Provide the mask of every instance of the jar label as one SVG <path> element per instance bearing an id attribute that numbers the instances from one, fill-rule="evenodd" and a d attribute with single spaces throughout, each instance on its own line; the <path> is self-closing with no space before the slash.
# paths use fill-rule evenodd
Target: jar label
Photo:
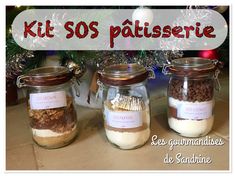
<path id="1" fill-rule="evenodd" d="M 185 119 L 196 119 L 194 120 L 204 119 L 208 118 L 212 116 L 213 102 L 214 101 L 207 101 L 205 102 L 184 102 L 180 103 L 177 107 L 177 117 Z"/>
<path id="2" fill-rule="evenodd" d="M 130 128 L 134 128 L 141 127 L 143 122 L 142 121 L 142 111 L 111 111 L 106 108 L 105 108 L 104 112 L 106 123 L 109 126 L 116 128 L 125 128 L 123 129 Z"/>
<path id="3" fill-rule="evenodd" d="M 38 110 L 43 109 L 47 109 L 58 108 L 67 106 L 66 95 L 65 91 L 58 91 L 56 92 L 38 93 L 31 93 L 30 96 L 30 108 L 33 109 Z"/>

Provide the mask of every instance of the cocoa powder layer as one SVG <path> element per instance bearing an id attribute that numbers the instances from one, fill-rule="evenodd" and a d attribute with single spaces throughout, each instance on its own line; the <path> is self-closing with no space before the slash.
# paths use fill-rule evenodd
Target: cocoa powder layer
<path id="1" fill-rule="evenodd" d="M 168 111 L 170 112 L 168 112 L 170 117 L 174 118 L 178 120 L 187 120 L 189 119 L 184 119 L 177 116 L 177 109 L 173 107 L 169 106 L 168 109 L 169 107 Z M 205 119 L 195 119 L 193 120 L 200 121 Z"/>

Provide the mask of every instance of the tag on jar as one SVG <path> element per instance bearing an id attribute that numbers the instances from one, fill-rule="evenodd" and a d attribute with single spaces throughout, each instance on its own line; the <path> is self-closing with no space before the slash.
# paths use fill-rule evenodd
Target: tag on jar
<path id="1" fill-rule="evenodd" d="M 178 105 L 177 112 L 177 117 L 184 119 L 188 119 L 197 120 L 204 119 L 208 118 L 212 116 L 213 105 L 213 101 L 208 101 L 206 102 L 185 102 Z"/>
<path id="2" fill-rule="evenodd" d="M 142 111 L 118 111 L 120 112 L 111 111 L 106 108 L 105 109 L 104 115 L 105 113 L 105 118 L 107 125 L 116 128 L 136 128 L 142 126 L 143 122 L 142 121 Z"/>
<path id="3" fill-rule="evenodd" d="M 37 93 L 31 93 L 30 96 L 30 108 L 35 110 L 46 109 L 58 108 L 67 106 L 66 95 L 65 91 L 58 91 L 56 92 Z"/>

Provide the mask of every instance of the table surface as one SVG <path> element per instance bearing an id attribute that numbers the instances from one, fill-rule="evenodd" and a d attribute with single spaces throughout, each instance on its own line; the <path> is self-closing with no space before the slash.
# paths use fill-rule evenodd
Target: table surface
<path id="1" fill-rule="evenodd" d="M 215 97 L 215 120 L 213 130 L 207 135 L 214 139 L 221 139 L 225 144 L 221 146 L 176 146 L 173 150 L 169 150 L 169 145 L 159 146 L 155 146 L 151 145 L 153 135 L 156 135 L 168 142 L 172 139 L 185 139 L 169 129 L 167 122 L 166 109 L 166 97 L 157 98 L 154 94 L 154 90 L 151 94 L 151 135 L 149 140 L 143 147 L 133 150 L 121 150 L 114 147 L 107 141 L 104 130 L 101 111 L 97 109 L 92 109 L 85 107 L 77 106 L 78 121 L 79 127 L 79 134 L 76 140 L 71 144 L 65 147 L 58 149 L 48 150 L 40 147 L 33 143 L 28 123 L 26 104 L 22 103 L 15 106 L 6 107 L 6 169 L 9 170 L 153 170 L 157 171 L 162 170 L 229 170 L 229 81 L 227 72 L 222 72 L 222 79 L 220 80 L 222 89 Z M 184 164 L 175 162 L 171 164 L 164 163 L 164 159 L 166 155 L 174 158 L 179 152 L 185 157 L 192 157 L 192 154 L 205 156 L 211 158 L 212 163 L 208 164 Z"/>

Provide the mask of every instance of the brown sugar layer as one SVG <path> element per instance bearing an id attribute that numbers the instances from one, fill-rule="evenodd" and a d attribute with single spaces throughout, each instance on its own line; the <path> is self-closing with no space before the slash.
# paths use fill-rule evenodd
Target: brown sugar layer
<path id="1" fill-rule="evenodd" d="M 63 134 L 58 136 L 42 137 L 35 135 L 33 135 L 33 138 L 35 142 L 41 146 L 47 147 L 48 146 L 50 148 L 58 148 L 64 146 L 68 144 L 76 137 L 77 133 L 77 127 L 75 127 L 70 131 L 68 131 Z"/>
<path id="2" fill-rule="evenodd" d="M 57 132 L 61 133 L 65 131 L 71 130 L 73 128 L 77 121 L 76 116 L 76 112 L 73 106 L 72 99 L 72 98 L 67 96 L 67 106 L 65 107 L 49 109 L 35 110 L 31 110 L 29 106 L 29 111 L 30 123 L 31 127 L 37 129 L 49 129 L 55 132 Z"/>

